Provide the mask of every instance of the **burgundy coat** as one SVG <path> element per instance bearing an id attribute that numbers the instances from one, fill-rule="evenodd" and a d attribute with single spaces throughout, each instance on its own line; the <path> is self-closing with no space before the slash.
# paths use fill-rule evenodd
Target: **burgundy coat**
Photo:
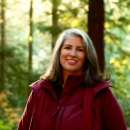
<path id="1" fill-rule="evenodd" d="M 98 84 L 91 88 L 88 87 L 83 85 L 84 74 L 80 74 L 82 75 L 69 76 L 64 87 L 60 100 L 58 100 L 55 90 L 49 82 L 45 80 L 40 80 L 34 83 L 30 86 L 33 89 L 30 95 L 28 100 L 21 120 L 18 127 L 18 130 L 127 130 L 125 122 L 122 111 L 119 105 L 114 96 L 109 88 L 111 85 L 108 83 L 104 81 Z"/>

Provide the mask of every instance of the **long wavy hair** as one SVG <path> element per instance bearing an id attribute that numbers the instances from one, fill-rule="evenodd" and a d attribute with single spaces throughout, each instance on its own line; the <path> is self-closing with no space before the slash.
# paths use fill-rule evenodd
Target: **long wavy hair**
<path id="1" fill-rule="evenodd" d="M 81 30 L 76 28 L 71 28 L 73 29 L 68 29 L 62 32 L 57 40 L 54 48 L 53 51 L 50 62 L 49 66 L 45 73 L 42 75 L 41 75 L 40 79 L 45 79 L 52 82 L 58 82 L 59 85 L 61 85 L 63 81 L 62 77 L 63 78 L 61 70 L 62 70 L 62 67 L 60 63 L 60 51 L 63 44 L 66 39 L 71 36 L 78 36 L 82 38 L 83 44 L 85 51 L 86 58 L 84 66 L 84 72 L 86 72 L 86 77 L 85 75 L 84 83 L 88 86 L 92 86 L 98 82 L 100 82 L 100 81 L 105 79 L 103 79 L 103 75 L 100 71 L 98 61 L 97 55 L 93 44 L 91 40 L 87 34 L 87 33 Z"/>

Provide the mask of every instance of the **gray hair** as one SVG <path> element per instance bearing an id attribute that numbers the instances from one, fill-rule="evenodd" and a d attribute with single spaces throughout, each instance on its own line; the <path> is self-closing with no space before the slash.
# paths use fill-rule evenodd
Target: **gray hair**
<path id="1" fill-rule="evenodd" d="M 46 72 L 41 77 L 41 79 L 45 79 L 54 82 L 59 82 L 60 86 L 61 85 L 63 80 L 62 77 L 61 67 L 62 69 L 60 62 L 60 51 L 63 44 L 66 39 L 71 36 L 78 36 L 82 38 L 83 44 L 85 51 L 86 58 L 84 67 L 84 71 L 86 72 L 85 80 L 84 81 L 86 85 L 91 86 L 95 84 L 96 83 L 101 81 L 103 77 L 101 73 L 100 72 L 98 62 L 97 55 L 93 44 L 91 40 L 87 34 L 87 33 L 81 30 L 76 28 L 71 28 L 73 29 L 68 29 L 62 32 L 57 40 L 51 57 L 50 64 Z"/>

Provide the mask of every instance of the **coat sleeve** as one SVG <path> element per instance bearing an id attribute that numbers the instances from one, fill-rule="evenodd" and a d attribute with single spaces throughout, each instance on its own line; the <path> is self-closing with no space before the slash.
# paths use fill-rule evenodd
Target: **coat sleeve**
<path id="1" fill-rule="evenodd" d="M 22 117 L 18 125 L 18 130 L 29 130 L 29 126 L 31 118 L 31 117 L 33 110 L 34 105 L 33 98 L 33 91 L 32 91 L 29 96 L 24 110 Z"/>
<path id="2" fill-rule="evenodd" d="M 105 90 L 104 90 L 102 99 L 103 101 L 102 106 L 103 104 L 102 109 L 102 120 L 103 130 L 127 130 L 126 125 L 126 124 L 123 113 L 120 106 L 115 97 L 109 88 Z"/>

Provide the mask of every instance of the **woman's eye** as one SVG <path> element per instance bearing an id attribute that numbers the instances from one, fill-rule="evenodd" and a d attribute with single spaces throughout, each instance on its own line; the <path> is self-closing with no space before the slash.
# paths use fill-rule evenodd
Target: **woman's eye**
<path id="1" fill-rule="evenodd" d="M 64 49 L 70 49 L 70 47 L 64 47 Z"/>
<path id="2" fill-rule="evenodd" d="M 84 51 L 84 49 L 77 49 L 80 51 Z"/>

